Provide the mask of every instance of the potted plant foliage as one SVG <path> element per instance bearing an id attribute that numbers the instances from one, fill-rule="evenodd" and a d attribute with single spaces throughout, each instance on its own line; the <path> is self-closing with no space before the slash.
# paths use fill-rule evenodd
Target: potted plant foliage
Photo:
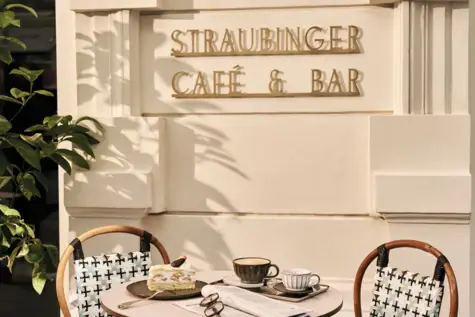
<path id="1" fill-rule="evenodd" d="M 60 166 L 66 173 L 70 174 L 74 166 L 84 169 L 89 169 L 88 157 L 94 157 L 93 146 L 99 143 L 90 129 L 83 124 L 87 121 L 92 122 L 101 133 L 102 128 L 99 122 L 90 117 L 82 117 L 75 119 L 70 115 L 62 116 L 56 115 L 45 117 L 41 124 L 37 124 L 29 127 L 20 132 L 12 132 L 18 123 L 16 120 L 21 112 L 34 111 L 28 108 L 29 101 L 40 95 L 52 98 L 52 93 L 46 90 L 35 90 L 35 82 L 42 74 L 44 70 L 33 70 L 20 67 L 11 70 L 8 76 L 14 76 L 24 81 L 30 89 L 24 90 L 13 88 L 5 95 L 0 95 L 5 107 L 15 107 L 12 115 L 7 117 L 0 115 L 0 188 L 12 187 L 13 194 L 23 196 L 27 200 L 41 196 L 40 187 L 47 191 L 47 180 L 42 171 L 42 166 L 44 162 L 49 160 Z M 22 216 L 21 210 L 16 210 L 3 199 L 0 203 L 0 260 L 7 264 L 10 272 L 18 259 L 30 263 L 32 270 L 32 284 L 37 293 L 41 293 L 46 283 L 46 263 L 58 264 L 58 251 L 55 246 L 42 243 L 36 236 L 34 227 L 26 223 Z M 21 22 L 16 14 L 17 10 L 25 10 L 37 18 L 38 16 L 34 9 L 22 4 L 10 4 L 4 5 L 0 4 L 0 27 L 5 35 L 5 29 L 21 27 Z M 7 65 L 12 64 L 11 45 L 15 45 L 25 50 L 27 46 L 17 38 L 0 35 L 0 61 Z M 22 164 L 14 164 L 8 156 L 9 151 L 21 158 Z"/>

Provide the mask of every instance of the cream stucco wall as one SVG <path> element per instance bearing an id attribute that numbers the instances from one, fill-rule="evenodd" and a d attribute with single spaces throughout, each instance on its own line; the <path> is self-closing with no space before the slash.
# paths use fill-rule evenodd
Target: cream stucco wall
<path id="1" fill-rule="evenodd" d="M 144 227 L 162 240 L 172 257 L 186 253 L 199 269 L 225 269 L 231 267 L 231 258 L 253 254 L 267 256 L 282 267 L 305 266 L 319 273 L 323 279 L 342 290 L 346 303 L 340 316 L 352 316 L 352 283 L 357 267 L 366 254 L 385 241 L 402 238 L 422 239 L 441 249 L 452 262 L 459 281 L 461 317 L 471 316 L 469 307 L 471 235 L 470 226 L 472 180 L 470 176 L 470 111 L 468 95 L 468 51 L 469 7 L 467 2 L 396 3 L 388 6 L 372 6 L 365 0 L 317 1 L 301 0 L 273 2 L 265 0 L 230 2 L 215 0 L 175 1 L 129 0 L 113 1 L 57 0 L 58 85 L 60 113 L 97 116 L 105 124 L 107 137 L 97 149 L 97 159 L 90 172 L 76 171 L 72 178 L 61 176 L 61 242 L 64 246 L 75 236 L 91 228 L 107 224 L 126 224 Z M 348 55 L 175 58 L 170 55 L 170 34 L 175 29 L 236 29 L 244 27 L 307 27 L 312 25 L 358 25 L 362 30 L 363 54 Z M 308 72 L 311 68 L 336 69 L 358 68 L 364 75 L 362 97 L 179 100 L 172 98 L 171 77 L 178 71 L 199 71 L 228 70 L 238 63 L 245 68 L 246 91 L 266 90 L 268 71 L 275 68 L 283 69 L 291 91 L 309 90 Z M 391 262 L 411 270 L 432 274 L 435 260 L 422 254 L 405 250 L 392 253 Z M 89 253 L 136 248 L 137 240 L 121 236 L 99 238 L 85 246 Z M 364 286 L 365 310 L 370 304 L 371 274 Z"/>

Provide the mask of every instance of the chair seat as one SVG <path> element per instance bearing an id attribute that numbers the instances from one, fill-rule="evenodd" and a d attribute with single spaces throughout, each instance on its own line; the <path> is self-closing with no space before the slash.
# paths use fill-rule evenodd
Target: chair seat
<path id="1" fill-rule="evenodd" d="M 111 288 L 112 286 L 126 282 L 138 277 L 147 277 L 151 264 L 149 252 L 132 252 L 124 254 L 113 254 L 98 256 L 92 256 L 74 261 L 74 266 L 76 283 L 78 298 L 78 308 L 81 317 L 103 317 L 107 315 L 101 307 L 99 297 L 102 292 Z"/>
<path id="2" fill-rule="evenodd" d="M 433 279 L 427 276 L 422 276 L 417 273 L 413 273 L 406 271 L 402 271 L 395 268 L 387 267 L 378 267 L 374 279 L 373 299 L 370 317 L 400 317 L 407 316 L 430 317 L 436 317 L 439 315 L 443 292 L 443 287 L 440 282 Z"/>
<path id="3" fill-rule="evenodd" d="M 354 307 L 355 317 L 363 317 L 361 298 L 361 287 L 366 270 L 375 259 L 377 269 L 374 279 L 373 297 L 369 317 L 439 317 L 442 299 L 444 295 L 444 282 L 447 278 L 450 297 L 450 305 L 447 317 L 458 317 L 458 289 L 454 271 L 447 257 L 434 247 L 422 241 L 414 240 L 393 240 L 380 245 L 366 256 L 357 270 L 354 286 Z M 432 277 L 422 275 L 388 266 L 390 250 L 408 248 L 421 250 L 434 256 L 437 259 Z"/>
<path id="4" fill-rule="evenodd" d="M 162 257 L 164 265 L 170 263 L 167 251 L 157 238 L 143 229 L 127 226 L 112 225 L 96 228 L 86 232 L 71 241 L 70 245 L 64 251 L 58 266 L 56 277 L 56 287 L 59 306 L 64 317 L 72 317 L 71 313 L 77 314 L 81 317 L 110 317 L 102 310 L 99 299 L 100 294 L 114 285 L 126 282 L 131 280 L 148 276 L 148 272 L 151 265 L 150 254 L 150 244 L 154 245 Z M 83 242 L 93 237 L 111 233 L 127 233 L 140 237 L 140 252 L 117 253 L 85 257 L 82 247 Z M 64 289 L 65 271 L 71 255 L 73 255 L 77 297 L 74 303 L 69 304 Z"/>

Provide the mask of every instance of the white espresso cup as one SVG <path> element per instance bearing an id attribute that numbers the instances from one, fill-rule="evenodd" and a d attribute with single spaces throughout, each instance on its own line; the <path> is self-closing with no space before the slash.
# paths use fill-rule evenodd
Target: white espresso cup
<path id="1" fill-rule="evenodd" d="M 300 291 L 305 290 L 310 287 L 317 286 L 320 282 L 320 278 L 318 274 L 314 274 L 309 270 L 301 268 L 296 268 L 292 269 L 287 269 L 282 272 L 282 281 L 286 289 L 290 291 Z"/>

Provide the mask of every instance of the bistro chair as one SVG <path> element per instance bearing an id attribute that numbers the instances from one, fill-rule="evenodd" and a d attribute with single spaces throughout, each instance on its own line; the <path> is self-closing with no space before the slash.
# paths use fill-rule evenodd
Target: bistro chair
<path id="1" fill-rule="evenodd" d="M 168 253 L 160 241 L 148 232 L 138 228 L 126 226 L 104 226 L 86 232 L 73 240 L 68 246 L 62 255 L 58 266 L 56 280 L 56 288 L 59 305 L 64 317 L 71 317 L 64 289 L 64 272 L 71 255 L 73 255 L 76 286 L 76 290 L 78 297 L 78 309 L 80 317 L 104 317 L 108 316 L 101 308 L 99 299 L 100 293 L 110 288 L 116 283 L 122 283 L 127 282 L 136 277 L 147 277 L 151 263 L 150 256 L 150 244 L 152 244 L 158 249 L 165 264 L 170 264 Z M 82 246 L 83 242 L 93 237 L 110 233 L 126 233 L 135 235 L 140 237 L 140 251 L 120 254 L 109 254 L 105 255 L 84 257 Z"/>
<path id="2" fill-rule="evenodd" d="M 361 298 L 361 286 L 364 275 L 369 265 L 377 258 L 377 271 L 374 278 L 373 294 L 370 317 L 439 317 L 440 310 L 444 289 L 444 279 L 447 274 L 450 293 L 450 304 L 449 317 L 458 317 L 458 291 L 456 279 L 454 272 L 448 260 L 439 250 L 424 242 L 413 240 L 394 240 L 380 246 L 369 254 L 360 265 L 357 272 L 354 285 L 354 305 L 355 317 L 362 317 Z M 389 250 L 397 248 L 412 248 L 421 250 L 435 256 L 437 260 L 433 277 L 425 277 L 418 274 L 389 267 Z"/>

